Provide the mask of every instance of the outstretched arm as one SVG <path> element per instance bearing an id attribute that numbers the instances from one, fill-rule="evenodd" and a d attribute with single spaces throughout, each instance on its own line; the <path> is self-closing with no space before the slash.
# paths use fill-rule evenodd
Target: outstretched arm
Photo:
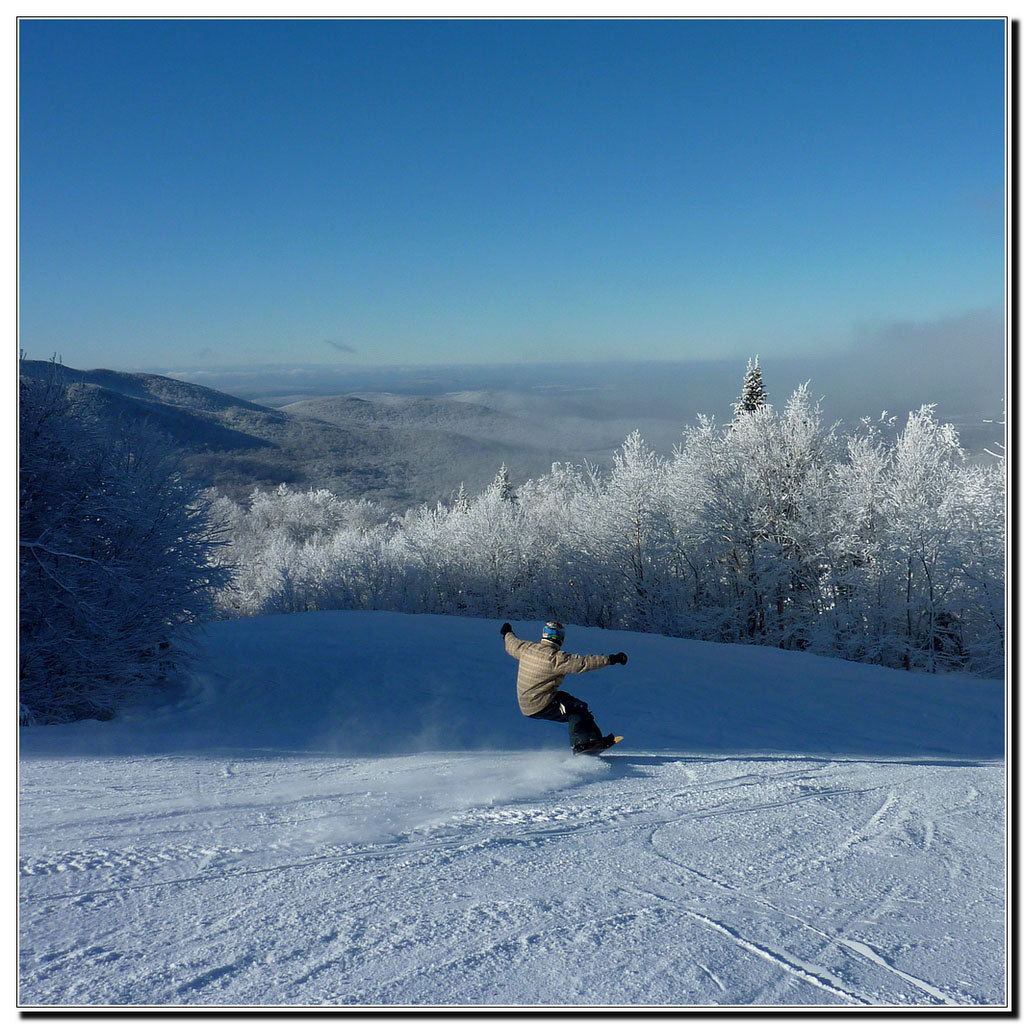
<path id="1" fill-rule="evenodd" d="M 559 652 L 555 659 L 555 664 L 558 671 L 568 674 L 577 674 L 605 667 L 613 663 L 609 655 L 582 655 Z"/>
<path id="2" fill-rule="evenodd" d="M 519 639 L 514 633 L 510 624 L 506 622 L 501 629 L 504 640 L 506 652 L 513 657 L 518 658 L 522 648 L 526 645 L 526 641 Z"/>

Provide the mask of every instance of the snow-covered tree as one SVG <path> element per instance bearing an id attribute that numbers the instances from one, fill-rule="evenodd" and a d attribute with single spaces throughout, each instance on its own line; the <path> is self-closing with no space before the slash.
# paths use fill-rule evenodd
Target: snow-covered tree
<path id="1" fill-rule="evenodd" d="M 826 596 L 822 619 L 818 624 L 816 650 L 852 659 L 887 664 L 891 661 L 884 608 L 891 605 L 891 594 L 886 594 L 885 555 L 888 535 L 885 496 L 891 474 L 891 449 L 883 434 L 892 424 L 884 418 L 879 424 L 863 421 L 864 432 L 845 438 L 845 458 L 837 459 L 831 473 L 831 496 L 825 512 L 827 518 L 824 560 L 827 568 L 823 588 Z"/>
<path id="2" fill-rule="evenodd" d="M 711 420 L 703 419 L 687 433 L 669 471 L 676 537 L 701 604 L 719 605 L 719 627 L 726 639 L 773 643 L 787 647 L 807 647 L 810 643 L 809 630 L 823 605 L 821 590 L 830 468 L 834 460 L 834 429 L 824 424 L 819 407 L 805 385 L 796 390 L 781 414 L 766 404 L 738 418 L 725 433 L 716 430 Z"/>
<path id="3" fill-rule="evenodd" d="M 901 634 L 903 666 L 933 669 L 948 660 L 951 646 L 950 631 L 957 629 L 951 605 L 957 581 L 954 567 L 959 558 L 957 488 L 963 469 L 963 453 L 954 427 L 937 421 L 932 405 L 911 413 L 893 451 L 893 471 L 887 494 L 889 525 L 888 552 L 902 592 L 896 631 Z"/>
<path id="4" fill-rule="evenodd" d="M 511 483 L 510 475 L 506 465 L 502 463 L 491 487 L 496 489 L 497 498 L 505 502 L 514 503 L 518 500 L 514 489 Z"/>
<path id="5" fill-rule="evenodd" d="M 469 570 L 466 582 L 466 600 L 482 614 L 499 616 L 517 601 L 516 593 L 527 581 L 525 552 L 522 543 L 523 509 L 511 486 L 506 468 L 503 464 L 492 484 L 472 503 L 467 514 L 459 516 L 453 521 L 457 531 L 451 538 L 460 546 L 462 564 Z"/>
<path id="6" fill-rule="evenodd" d="M 986 675 L 997 676 L 1002 672 L 1005 647 L 1006 492 L 1006 464 L 1001 462 L 994 466 L 962 466 L 956 475 L 948 502 L 948 513 L 952 518 L 956 546 L 950 557 L 950 566 L 956 585 L 943 613 L 938 632 L 938 653 L 943 662 L 951 667 L 969 667 Z"/>
<path id="7" fill-rule="evenodd" d="M 755 356 L 753 361 L 748 360 L 747 368 L 745 373 L 741 395 L 733 407 L 734 411 L 737 415 L 753 412 L 765 405 L 769 394 L 765 389 L 759 363 L 759 357 Z"/>
<path id="8" fill-rule="evenodd" d="M 49 379 L 20 379 L 20 521 L 19 525 L 20 695 L 23 721 L 43 723 L 112 715 L 125 702 L 166 681 L 180 665 L 186 653 L 175 641 L 179 625 L 208 616 L 214 588 L 226 584 L 229 571 L 210 562 L 216 541 L 197 491 L 179 476 L 160 442 L 139 428 L 124 426 L 113 438 L 92 433 L 72 405 L 55 361 Z"/>
<path id="9" fill-rule="evenodd" d="M 732 598 L 728 585 L 729 573 L 722 568 L 724 529 L 729 517 L 723 504 L 724 497 L 715 468 L 720 468 L 723 449 L 721 433 L 712 418 L 700 415 L 696 425 L 687 428 L 681 444 L 676 447 L 666 467 L 666 497 L 671 538 L 669 572 L 673 590 L 672 603 L 675 632 L 704 639 L 720 640 L 727 634 Z"/>
<path id="10" fill-rule="evenodd" d="M 459 489 L 454 497 L 452 507 L 453 511 L 459 514 L 464 514 L 468 513 L 470 506 L 469 496 L 466 491 L 464 483 L 460 483 Z"/>
<path id="11" fill-rule="evenodd" d="M 667 521 L 663 483 L 664 461 L 644 441 L 638 432 L 633 431 L 614 455 L 612 471 L 605 480 L 585 494 L 579 504 L 572 546 L 582 566 L 591 601 L 598 597 L 600 624 L 617 625 L 642 631 L 652 631 L 664 624 L 661 571 L 664 562 L 663 550 L 667 542 Z"/>
<path id="12" fill-rule="evenodd" d="M 519 499 L 524 512 L 520 522 L 521 546 L 524 556 L 524 584 L 521 590 L 523 605 L 533 617 L 547 619 L 554 617 L 573 621 L 594 622 L 596 618 L 593 584 L 574 541 L 579 525 L 585 517 L 584 508 L 590 493 L 597 485 L 595 472 L 592 467 L 555 463 L 548 474 L 525 483 L 519 490 Z"/>

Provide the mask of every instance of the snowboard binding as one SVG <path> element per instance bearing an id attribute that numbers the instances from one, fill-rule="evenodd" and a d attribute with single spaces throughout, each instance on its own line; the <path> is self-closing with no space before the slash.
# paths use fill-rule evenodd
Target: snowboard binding
<path id="1" fill-rule="evenodd" d="M 598 755 L 621 741 L 624 737 L 611 734 L 607 735 L 589 743 L 576 745 L 572 748 L 574 755 L 583 754 L 594 755 Z"/>

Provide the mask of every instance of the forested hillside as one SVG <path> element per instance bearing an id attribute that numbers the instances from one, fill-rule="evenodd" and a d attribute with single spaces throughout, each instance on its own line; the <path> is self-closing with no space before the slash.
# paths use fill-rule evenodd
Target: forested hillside
<path id="1" fill-rule="evenodd" d="M 503 462 L 518 482 L 547 471 L 557 458 L 606 459 L 621 438 L 601 432 L 604 447 L 595 446 L 593 430 L 571 438 L 554 437 L 526 415 L 504 414 L 474 402 L 430 398 L 406 399 L 385 395 L 336 397 L 296 403 L 277 410 L 197 385 L 158 375 L 97 370 L 84 371 L 62 366 L 58 369 L 75 412 L 93 430 L 112 439 L 126 422 L 165 439 L 184 476 L 195 484 L 243 501 L 257 488 L 275 488 L 283 483 L 298 488 L 327 488 L 343 499 L 370 498 L 396 513 L 423 502 L 448 501 L 463 483 L 473 493 L 483 489 Z M 43 381 L 53 372 L 48 362 L 22 360 L 21 375 Z"/>

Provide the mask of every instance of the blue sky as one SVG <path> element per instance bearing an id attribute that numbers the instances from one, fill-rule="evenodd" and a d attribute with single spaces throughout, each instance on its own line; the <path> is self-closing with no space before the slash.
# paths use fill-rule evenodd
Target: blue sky
<path id="1" fill-rule="evenodd" d="M 20 345 L 34 358 L 59 352 L 69 366 L 126 368 L 287 363 L 371 364 L 709 358 L 817 352 L 848 345 L 886 323 L 925 324 L 1002 309 L 1004 301 L 1004 24 L 1001 20 L 635 21 L 103 21 L 22 20 L 20 24 Z"/>

